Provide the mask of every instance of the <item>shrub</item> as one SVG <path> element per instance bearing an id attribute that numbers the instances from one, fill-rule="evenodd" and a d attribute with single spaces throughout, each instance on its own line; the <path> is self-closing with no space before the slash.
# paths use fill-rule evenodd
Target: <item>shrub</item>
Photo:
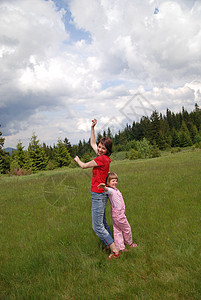
<path id="1" fill-rule="evenodd" d="M 197 144 L 201 143 L 201 133 L 197 133 L 195 137 L 194 138 L 194 143 Z"/>
<path id="2" fill-rule="evenodd" d="M 46 168 L 48 170 L 52 170 L 56 168 L 56 164 L 53 160 L 49 160 Z"/>
<path id="3" fill-rule="evenodd" d="M 81 158 L 81 160 L 85 163 L 91 160 L 91 155 L 88 153 L 84 153 L 84 154 Z"/>
<path id="4" fill-rule="evenodd" d="M 144 140 L 138 141 L 136 143 L 136 147 L 139 154 L 139 158 L 145 158 L 150 157 L 151 151 L 152 151 L 152 147 L 149 141 L 145 138 L 142 139 Z"/>
<path id="5" fill-rule="evenodd" d="M 74 168 L 78 167 L 78 164 L 72 159 L 68 167 L 70 168 Z"/>
<path id="6" fill-rule="evenodd" d="M 161 152 L 158 147 L 154 148 L 153 148 L 151 152 L 151 156 L 152 158 L 159 157 L 161 156 Z"/>
<path id="7" fill-rule="evenodd" d="M 131 159 L 129 160 L 134 160 L 139 158 L 139 152 L 136 150 L 132 149 L 126 154 L 126 158 Z"/>
<path id="8" fill-rule="evenodd" d="M 171 152 L 172 154 L 176 153 L 181 152 L 181 148 L 179 147 L 175 148 L 172 148 Z"/>
<path id="9" fill-rule="evenodd" d="M 33 173 L 32 170 L 32 168 L 30 168 L 29 170 L 25 170 L 22 168 L 17 169 L 19 168 L 17 168 L 13 168 L 15 169 L 11 169 L 8 173 L 9 176 L 16 176 L 31 175 Z"/>
<path id="10" fill-rule="evenodd" d="M 196 148 L 197 148 L 201 149 L 201 140 L 198 144 L 197 142 L 196 145 L 195 144 Z"/>

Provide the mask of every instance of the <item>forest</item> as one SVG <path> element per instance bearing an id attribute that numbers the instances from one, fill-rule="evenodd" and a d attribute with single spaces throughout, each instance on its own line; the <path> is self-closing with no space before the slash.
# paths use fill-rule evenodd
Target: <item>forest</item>
<path id="1" fill-rule="evenodd" d="M 97 134 L 97 141 L 103 136 L 107 136 L 111 138 L 113 142 L 113 153 L 118 152 L 125 151 L 127 159 L 148 158 L 160 156 L 161 151 L 169 149 L 178 149 L 191 146 L 201 148 L 201 110 L 196 103 L 194 109 L 189 113 L 183 106 L 181 112 L 175 113 L 167 109 L 165 116 L 155 110 L 150 117 L 144 116 L 137 122 L 133 121 L 133 124 L 127 124 L 123 130 L 119 131 L 113 135 L 110 128 Z M 40 142 L 35 134 L 30 138 L 30 142 L 27 151 L 20 141 L 16 146 L 16 150 L 10 155 L 4 148 L 5 139 L 0 129 L 0 174 L 19 175 L 27 175 L 42 170 L 50 170 L 66 166 L 75 167 L 73 159 L 77 154 L 85 162 L 93 158 L 94 154 L 90 145 L 90 141 L 80 140 L 77 145 L 72 145 L 66 136 L 64 140 L 58 139 L 56 145 L 50 146 Z"/>

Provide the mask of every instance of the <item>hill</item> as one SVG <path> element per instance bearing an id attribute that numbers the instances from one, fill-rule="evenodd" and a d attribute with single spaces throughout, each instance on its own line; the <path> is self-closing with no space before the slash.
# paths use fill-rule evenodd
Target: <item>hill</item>
<path id="1" fill-rule="evenodd" d="M 14 148 L 8 147 L 4 149 L 6 150 L 5 151 L 9 153 L 10 155 L 15 151 L 17 150 Z"/>

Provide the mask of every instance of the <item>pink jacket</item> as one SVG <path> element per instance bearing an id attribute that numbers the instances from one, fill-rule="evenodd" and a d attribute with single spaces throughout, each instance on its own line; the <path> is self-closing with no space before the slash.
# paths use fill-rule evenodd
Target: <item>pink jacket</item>
<path id="1" fill-rule="evenodd" d="M 108 194 L 111 206 L 111 213 L 112 217 L 116 217 L 121 214 L 124 213 L 125 213 L 125 205 L 122 194 L 121 193 L 117 188 L 113 189 L 113 188 L 108 187 L 108 191 L 106 193 Z"/>

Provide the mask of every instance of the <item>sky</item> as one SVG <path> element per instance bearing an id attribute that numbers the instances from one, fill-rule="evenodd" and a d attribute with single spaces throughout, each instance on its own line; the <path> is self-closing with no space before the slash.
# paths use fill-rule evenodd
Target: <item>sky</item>
<path id="1" fill-rule="evenodd" d="M 96 133 L 101 132 L 109 127 L 114 134 L 134 121 L 138 122 L 143 115 L 150 116 L 155 109 L 162 114 L 166 113 L 167 108 L 176 113 L 181 111 L 183 107 L 189 111 L 193 110 L 196 102 L 201 108 L 201 1 L 187 0 L 157 0 L 6 0 L 0 0 L 0 129 L 5 139 L 4 147 L 15 147 L 20 141 L 26 149 L 33 134 L 37 136 L 41 144 L 54 145 L 60 139 L 68 138 L 72 145 L 84 139 L 88 141 L 90 134 L 91 119 L 97 118 Z"/>

